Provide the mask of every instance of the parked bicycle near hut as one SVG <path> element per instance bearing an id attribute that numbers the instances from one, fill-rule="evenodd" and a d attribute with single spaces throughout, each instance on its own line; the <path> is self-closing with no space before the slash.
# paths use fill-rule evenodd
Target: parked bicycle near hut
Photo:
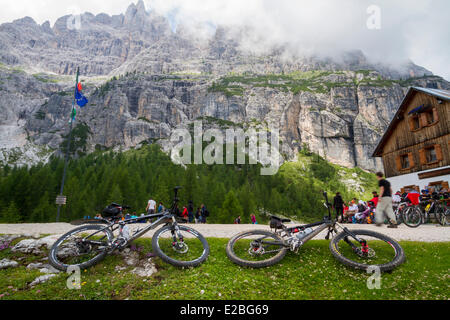
<path id="1" fill-rule="evenodd" d="M 246 231 L 238 234 L 231 238 L 227 245 L 226 250 L 228 258 L 235 263 L 242 266 L 257 268 L 270 266 L 282 261 L 288 250 L 296 252 L 308 241 L 327 229 L 326 240 L 332 238 L 329 245 L 331 252 L 336 259 L 343 264 L 356 269 L 366 270 L 370 266 L 376 265 L 383 272 L 390 271 L 402 264 L 405 259 L 404 250 L 397 241 L 380 233 L 367 230 L 350 230 L 331 218 L 331 205 L 328 201 L 327 193 L 324 191 L 325 203 L 329 213 L 321 222 L 291 227 L 283 225 L 290 219 L 282 219 L 275 216 L 271 216 L 270 227 L 276 231 L 260 230 Z M 337 228 L 343 229 L 339 234 Z"/>
<path id="2" fill-rule="evenodd" d="M 128 246 L 131 242 L 140 237 L 150 230 L 162 225 L 164 226 L 155 232 L 152 238 L 152 251 L 164 261 L 178 267 L 194 267 L 199 265 L 207 259 L 210 251 L 208 243 L 200 233 L 189 227 L 177 224 L 178 211 L 178 191 L 182 187 L 176 187 L 173 203 L 171 208 L 160 213 L 144 215 L 136 218 L 121 220 L 121 213 L 130 207 L 113 204 L 107 207 L 103 212 L 107 217 L 84 222 L 88 224 L 70 231 L 59 238 L 52 247 L 49 253 L 49 261 L 55 268 L 65 271 L 70 266 L 77 266 L 83 269 L 90 267 L 100 262 L 105 256 Z M 157 218 L 154 222 L 146 226 L 139 228 L 130 235 L 124 231 L 128 225 L 146 221 L 153 218 Z M 119 230 L 119 235 L 114 238 L 114 231 Z"/>

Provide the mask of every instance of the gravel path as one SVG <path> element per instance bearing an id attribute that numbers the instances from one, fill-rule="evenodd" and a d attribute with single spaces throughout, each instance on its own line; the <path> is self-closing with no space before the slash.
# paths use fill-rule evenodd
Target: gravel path
<path id="1" fill-rule="evenodd" d="M 410 228 L 404 225 L 399 226 L 397 229 L 390 229 L 385 226 L 381 227 L 377 227 L 373 225 L 357 225 L 345 224 L 350 229 L 364 229 L 373 230 L 387 235 L 397 240 L 403 240 L 429 242 L 450 242 L 450 227 L 443 227 L 439 225 L 422 225 L 417 228 Z M 45 224 L 0 224 L 0 234 L 16 234 L 25 235 L 62 234 L 76 227 L 67 223 L 49 223 Z M 229 238 L 240 232 L 255 229 L 269 229 L 268 225 L 238 225 L 230 224 L 226 225 L 212 224 L 197 224 L 195 225 L 190 225 L 201 233 L 206 237 Z M 131 225 L 132 229 L 139 228 L 143 228 L 144 224 Z M 325 231 L 314 239 L 323 239 L 327 233 Z M 154 231 L 150 231 L 143 237 L 151 237 Z"/>

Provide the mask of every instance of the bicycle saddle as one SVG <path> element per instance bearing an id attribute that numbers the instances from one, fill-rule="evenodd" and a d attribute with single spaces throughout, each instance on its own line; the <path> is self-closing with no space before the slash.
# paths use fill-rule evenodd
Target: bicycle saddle
<path id="1" fill-rule="evenodd" d="M 271 216 L 271 219 L 275 219 L 281 221 L 283 223 L 288 223 L 292 221 L 289 219 L 283 219 L 276 216 Z"/>

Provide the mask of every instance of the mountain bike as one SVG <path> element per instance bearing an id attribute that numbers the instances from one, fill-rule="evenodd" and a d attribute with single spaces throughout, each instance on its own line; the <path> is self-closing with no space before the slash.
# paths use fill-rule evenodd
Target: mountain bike
<path id="1" fill-rule="evenodd" d="M 409 201 L 405 199 L 402 199 L 402 202 L 400 202 L 394 212 L 396 217 L 397 225 L 399 225 L 402 223 L 409 227 L 414 228 L 418 227 L 422 222 L 422 211 L 418 205 L 414 205 Z"/>
<path id="2" fill-rule="evenodd" d="M 435 220 L 440 224 L 444 226 L 448 225 L 449 223 L 448 209 L 445 204 L 446 200 L 441 200 L 438 195 L 433 195 L 433 198 L 426 201 L 426 205 L 422 213 L 422 223 L 424 224 L 430 222 L 432 218 L 430 217 L 433 215 Z"/>
<path id="3" fill-rule="evenodd" d="M 446 206 L 442 201 L 441 205 L 443 206 L 443 210 L 440 214 L 438 218 L 439 222 L 442 226 L 446 226 L 450 225 L 450 207 Z"/>
<path id="4" fill-rule="evenodd" d="M 176 187 L 174 200 L 171 208 L 160 213 L 143 215 L 139 217 L 123 220 L 122 216 L 123 210 L 130 209 L 130 207 L 113 204 L 105 209 L 104 213 L 111 216 L 106 218 L 94 219 L 90 221 L 83 222 L 83 225 L 66 233 L 55 242 L 49 253 L 49 261 L 55 268 L 65 271 L 70 266 L 77 266 L 81 269 L 85 269 L 98 263 L 107 255 L 112 253 L 116 250 L 121 250 L 125 248 L 133 241 L 151 230 L 163 224 L 163 227 L 155 232 L 152 238 L 152 251 L 164 261 L 178 267 L 194 267 L 199 265 L 207 259 L 210 251 L 208 243 L 200 233 L 189 227 L 178 224 L 177 219 L 179 215 L 177 192 L 182 187 Z M 130 235 L 128 225 L 147 221 L 153 219 L 157 220 L 146 226 L 138 228 Z M 120 230 L 117 237 L 113 237 L 116 230 Z"/>
<path id="5" fill-rule="evenodd" d="M 331 252 L 337 260 L 347 266 L 365 271 L 370 266 L 377 266 L 381 272 L 390 271 L 402 264 L 405 259 L 404 250 L 397 241 L 380 233 L 367 230 L 350 230 L 331 218 L 331 205 L 328 201 L 327 192 L 324 193 L 328 215 L 324 217 L 323 221 L 291 227 L 287 227 L 283 224 L 291 221 L 287 219 L 282 219 L 275 216 L 271 216 L 270 225 L 271 231 L 265 230 L 255 230 L 242 232 L 231 238 L 226 247 L 226 252 L 229 259 L 236 264 L 247 267 L 258 268 L 274 265 L 283 259 L 288 250 L 296 252 L 308 241 L 328 229 L 326 240 L 332 238 L 329 245 Z M 339 234 L 337 228 L 343 229 Z"/>
<path id="6" fill-rule="evenodd" d="M 431 222 L 432 217 L 438 222 L 442 225 L 445 226 L 449 224 L 450 218 L 448 212 L 448 207 L 447 209 L 444 202 L 447 200 L 441 200 L 438 194 L 426 198 L 422 197 L 421 202 L 422 207 L 419 205 L 410 205 L 407 209 L 403 211 L 402 215 L 404 223 L 408 226 L 414 228 L 427 223 Z"/>

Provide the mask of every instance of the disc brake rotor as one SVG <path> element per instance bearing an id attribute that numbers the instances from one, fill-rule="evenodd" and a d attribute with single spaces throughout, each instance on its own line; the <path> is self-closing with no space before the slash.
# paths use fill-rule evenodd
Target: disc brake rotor
<path id="1" fill-rule="evenodd" d="M 189 250 L 189 249 L 188 245 L 184 242 L 179 242 L 181 241 L 174 243 L 173 243 L 172 247 L 176 252 L 184 254 L 185 253 Z"/>
<path id="2" fill-rule="evenodd" d="M 90 252 L 92 250 L 92 246 L 89 244 L 85 243 L 81 240 L 79 240 L 76 242 L 76 246 L 77 248 L 78 254 L 86 254 Z"/>
<path id="3" fill-rule="evenodd" d="M 261 246 L 261 244 L 256 242 L 252 242 L 248 251 L 250 255 L 260 255 L 264 254 L 264 250 L 265 251 L 263 246 Z"/>
<path id="4" fill-rule="evenodd" d="M 363 258 L 373 258 L 376 254 L 375 250 L 371 248 L 367 248 L 367 252 L 363 252 L 362 248 L 359 248 L 355 250 L 355 253 L 359 256 Z"/>

